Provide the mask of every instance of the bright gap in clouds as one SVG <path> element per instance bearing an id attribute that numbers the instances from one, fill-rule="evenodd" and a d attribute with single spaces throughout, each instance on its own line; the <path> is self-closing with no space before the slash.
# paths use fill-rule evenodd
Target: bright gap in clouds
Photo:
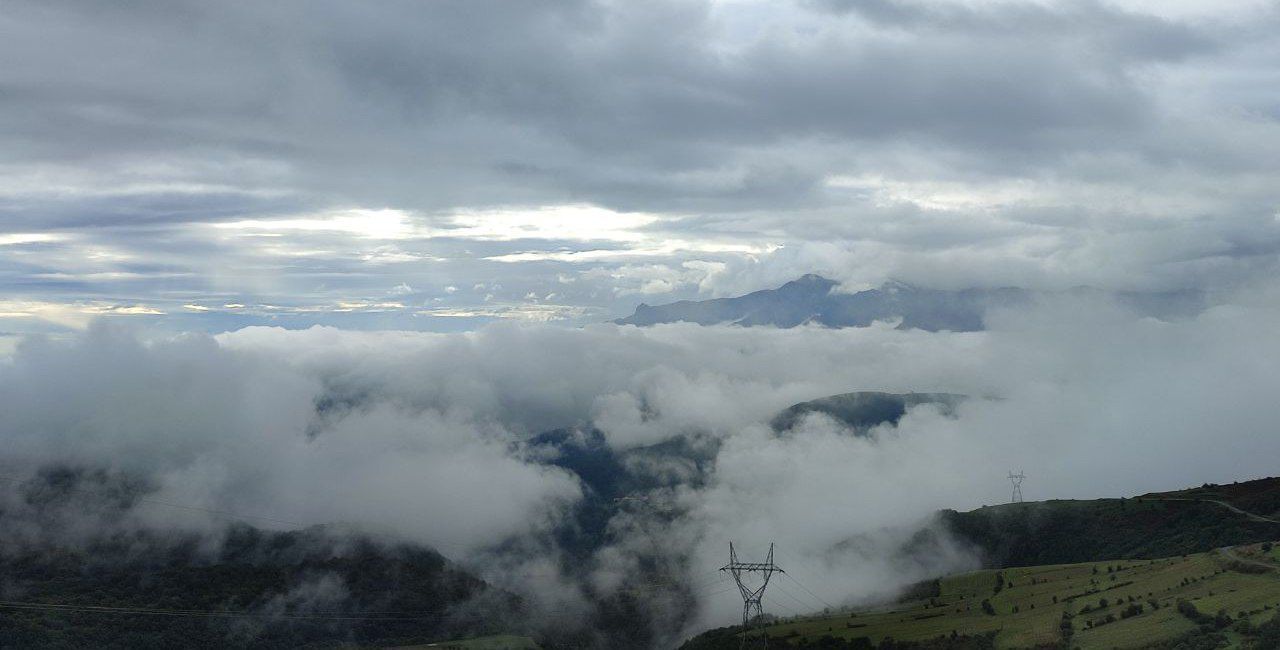
<path id="1" fill-rule="evenodd" d="M 350 209 L 311 216 L 274 219 L 249 219 L 212 224 L 215 229 L 253 235 L 281 236 L 292 231 L 313 232 L 332 232 L 370 239 L 399 239 L 412 235 L 412 227 L 408 213 L 393 209 Z"/>
<path id="2" fill-rule="evenodd" d="M 639 242 L 650 238 L 641 229 L 658 221 L 659 217 L 653 214 L 620 212 L 593 205 L 569 204 L 559 205 L 478 210 L 463 210 L 446 214 L 420 214 L 398 209 L 346 209 L 305 216 L 264 219 L 248 219 L 212 224 L 215 229 L 255 235 L 281 236 L 293 232 L 332 232 L 370 239 L 399 239 L 445 237 L 464 239 L 503 241 L 521 239 Z"/>

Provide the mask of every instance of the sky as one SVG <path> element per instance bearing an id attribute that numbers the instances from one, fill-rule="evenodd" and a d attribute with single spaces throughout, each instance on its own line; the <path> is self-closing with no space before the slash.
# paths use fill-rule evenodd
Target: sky
<path id="1" fill-rule="evenodd" d="M 457 331 L 501 319 L 579 325 L 627 315 L 636 304 L 740 294 L 817 271 L 857 291 L 893 279 L 931 287 L 1006 286 L 1143 290 L 1232 288 L 1277 270 L 1280 149 L 1279 10 L 1273 2 L 803 0 L 789 3 L 746 0 L 627 2 L 240 2 L 136 1 L 117 3 L 14 0 L 0 10 L 0 153 L 0 333 L 71 332 L 104 315 L 173 330 L 227 331 L 251 324 Z"/>
<path id="2" fill-rule="evenodd" d="M 972 550 L 944 545 L 928 563 L 904 560 L 897 550 L 941 508 L 967 509 L 1008 500 L 1007 471 L 1025 469 L 1027 500 L 1123 496 L 1275 473 L 1280 306 L 1280 6 L 1273 2 L 878 0 L 563 2 L 134 1 L 105 3 L 12 0 L 0 4 L 0 424 L 0 478 L 27 480 L 49 466 L 91 468 L 140 481 L 158 501 L 309 524 L 335 522 L 432 546 L 546 609 L 551 624 L 587 620 L 595 597 L 626 592 L 631 575 L 657 559 L 690 585 L 722 564 L 729 539 L 751 557 L 776 540 L 781 562 L 826 601 L 843 604 L 891 596 L 911 581 L 978 566 Z M 894 280 L 928 288 L 1027 287 L 1043 298 L 989 314 L 984 332 L 898 330 L 889 322 L 848 329 L 607 324 L 640 304 L 723 297 L 775 286 L 817 272 L 853 292 Z M 618 509 L 608 524 L 614 536 L 567 574 L 554 539 L 588 486 L 529 450 L 542 431 L 594 427 L 634 473 L 658 485 L 640 496 L 655 509 Z M 818 414 L 781 437 L 767 423 L 792 403 L 857 390 L 948 392 L 970 396 L 953 414 L 923 406 L 865 438 Z M 75 512 L 59 527 L 11 527 L 39 544 L 137 527 L 217 532 L 226 519 L 140 507 L 109 520 Z M 740 600 L 649 601 L 657 647 L 741 616 Z M 1202 311 L 1162 320 L 1130 312 L 1105 292 L 1056 291 L 1084 285 L 1114 291 L 1201 291 L 1212 296 Z M 673 442 L 693 444 L 708 462 L 640 453 Z M 26 516 L 15 490 L 0 490 L 0 514 Z"/>

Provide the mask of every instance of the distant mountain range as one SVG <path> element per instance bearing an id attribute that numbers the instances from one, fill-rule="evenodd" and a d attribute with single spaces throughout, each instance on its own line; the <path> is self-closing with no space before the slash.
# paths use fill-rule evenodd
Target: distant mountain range
<path id="1" fill-rule="evenodd" d="M 985 317 L 992 308 L 1025 306 L 1045 293 L 1014 287 L 984 289 L 942 290 L 921 288 L 898 282 L 889 282 L 878 288 L 852 293 L 832 292 L 838 282 L 813 274 L 808 274 L 774 289 L 761 290 L 743 296 L 696 301 L 685 300 L 658 306 L 640 304 L 631 316 L 613 321 L 618 324 L 644 326 L 684 321 L 703 325 L 726 324 L 788 328 L 809 324 L 833 328 L 866 327 L 877 321 L 898 321 L 898 328 L 934 331 L 979 331 L 985 329 Z M 1204 308 L 1204 295 L 1196 291 L 1154 293 L 1132 292 L 1107 292 L 1082 286 L 1064 293 L 1075 295 L 1107 295 L 1140 313 L 1163 318 L 1196 313 Z"/>

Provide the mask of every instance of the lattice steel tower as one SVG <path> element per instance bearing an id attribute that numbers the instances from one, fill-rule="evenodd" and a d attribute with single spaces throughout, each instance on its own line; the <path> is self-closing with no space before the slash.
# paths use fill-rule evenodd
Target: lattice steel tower
<path id="1" fill-rule="evenodd" d="M 773 573 L 786 573 L 774 563 L 774 546 L 771 542 L 766 560 L 760 563 L 739 562 L 732 542 L 730 542 L 730 562 L 719 570 L 729 572 L 733 577 L 740 591 L 744 601 L 743 618 L 743 629 L 740 648 L 768 648 L 763 615 L 762 602 L 764 592 Z M 743 575 L 759 574 L 761 581 L 759 586 L 754 588 L 743 583 Z"/>
<path id="2" fill-rule="evenodd" d="M 1025 478 L 1024 472 L 1020 470 L 1017 474 L 1010 472 L 1008 476 L 1012 484 L 1012 503 L 1020 503 L 1024 501 L 1021 486 L 1022 483 Z"/>

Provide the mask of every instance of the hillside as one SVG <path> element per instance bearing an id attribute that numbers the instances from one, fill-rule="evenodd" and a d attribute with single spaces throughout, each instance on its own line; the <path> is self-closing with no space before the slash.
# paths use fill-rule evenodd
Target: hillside
<path id="1" fill-rule="evenodd" d="M 111 474 L 64 469 L 48 471 L 20 486 L 20 499 L 0 504 L 0 647 L 121 647 L 283 647 L 330 646 L 336 643 L 397 644 L 442 640 L 520 629 L 521 600 L 492 587 L 428 547 L 379 539 L 339 528 L 322 526 L 290 531 L 267 531 L 239 523 L 208 533 L 159 532 L 118 525 L 138 495 L 137 487 Z"/>
<path id="2" fill-rule="evenodd" d="M 1074 648 L 1218 648 L 1234 642 L 1238 648 L 1280 648 L 1280 619 L 1273 616 L 1280 605 L 1280 548 L 1269 543 L 1280 538 L 1280 524 L 1257 513 L 1272 513 L 1280 500 L 1280 477 L 1144 495 L 1133 499 L 1065 500 L 1008 504 L 966 512 L 944 511 L 938 517 L 954 537 L 978 550 L 989 569 L 918 584 L 898 603 L 828 615 L 794 616 L 769 627 L 772 648 L 1048 648 L 1061 641 L 1064 612 L 1070 616 Z M 737 628 L 723 628 L 695 637 L 684 646 L 688 650 L 708 650 L 737 647 Z M 802 615 L 776 599 L 765 609 L 776 614 Z"/>
<path id="3" fill-rule="evenodd" d="M 939 516 L 942 523 L 958 539 L 980 550 L 986 565 L 994 568 L 1102 560 L 1120 558 L 1152 558 L 1204 551 L 1223 546 L 1258 542 L 1277 538 L 1278 525 L 1254 520 L 1212 502 L 1140 499 L 1105 499 L 1090 501 L 1052 501 L 994 506 L 967 512 L 943 511 Z"/>
<path id="4" fill-rule="evenodd" d="M 713 438 L 698 438 L 694 435 L 681 436 L 657 444 L 622 450 L 615 449 L 606 443 L 604 433 L 593 427 L 548 430 L 525 441 L 525 451 L 539 461 L 571 472 L 580 479 L 586 495 L 574 508 L 571 525 L 562 527 L 557 533 L 561 547 L 582 557 L 610 540 L 607 533 L 609 520 L 631 499 L 642 499 L 650 490 L 669 486 L 670 482 L 658 481 L 642 472 L 632 472 L 631 467 L 650 467 L 657 463 L 682 467 L 678 480 L 687 486 L 698 486 L 707 478 L 718 442 Z M 944 393 L 912 393 L 898 394 L 874 391 L 860 391 L 829 396 L 795 404 L 780 412 L 770 422 L 778 435 L 784 435 L 810 413 L 825 414 L 849 427 L 857 436 L 881 424 L 895 425 L 910 408 L 932 403 L 948 414 L 966 396 Z"/>
<path id="5" fill-rule="evenodd" d="M 900 394 L 872 391 L 860 391 L 829 396 L 792 405 L 777 415 L 771 422 L 772 429 L 781 432 L 789 430 L 801 421 L 805 415 L 812 413 L 825 414 L 851 428 L 857 433 L 863 433 L 876 426 L 883 424 L 896 425 L 902 416 L 910 409 L 923 404 L 935 404 L 943 413 L 950 414 L 958 403 L 966 398 L 962 395 L 945 393 L 910 393 Z"/>
<path id="6" fill-rule="evenodd" d="M 1240 564 L 1219 551 L 1167 558 L 1047 565 L 1002 570 L 988 570 L 953 576 L 923 585 L 914 599 L 881 607 L 823 616 L 785 618 L 768 627 L 771 648 L 1059 648 L 1066 630 L 1072 648 L 1218 648 L 1234 642 L 1238 648 L 1275 648 L 1280 640 L 1280 571 Z M 725 628 L 700 635 L 683 646 L 685 650 L 714 650 L 738 648 L 737 628 Z M 776 599 L 765 610 L 787 612 Z M 1257 546 L 1239 550 L 1263 556 Z M 1266 561 L 1275 563 L 1274 548 Z M 886 646 L 886 638 L 898 641 Z"/>
<path id="7" fill-rule="evenodd" d="M 1225 503 L 1241 510 L 1265 517 L 1280 518 L 1280 478 L 1265 478 L 1223 485 L 1213 484 L 1205 484 L 1199 487 L 1169 492 L 1153 493 L 1141 496 L 1140 499 L 1183 499 L 1202 500 Z"/>
<path id="8" fill-rule="evenodd" d="M 489 587 L 428 549 L 379 544 L 367 539 L 334 537 L 321 530 L 271 534 L 239 525 L 229 532 L 221 549 L 210 556 L 199 549 L 199 540 L 185 539 L 176 543 L 141 534 L 94 544 L 83 550 L 65 548 L 0 556 L 0 574 L 5 600 L 0 618 L 0 647 L 293 647 L 344 642 L 378 643 L 438 640 L 500 630 L 514 623 L 499 613 L 519 611 L 519 601 Z"/>

